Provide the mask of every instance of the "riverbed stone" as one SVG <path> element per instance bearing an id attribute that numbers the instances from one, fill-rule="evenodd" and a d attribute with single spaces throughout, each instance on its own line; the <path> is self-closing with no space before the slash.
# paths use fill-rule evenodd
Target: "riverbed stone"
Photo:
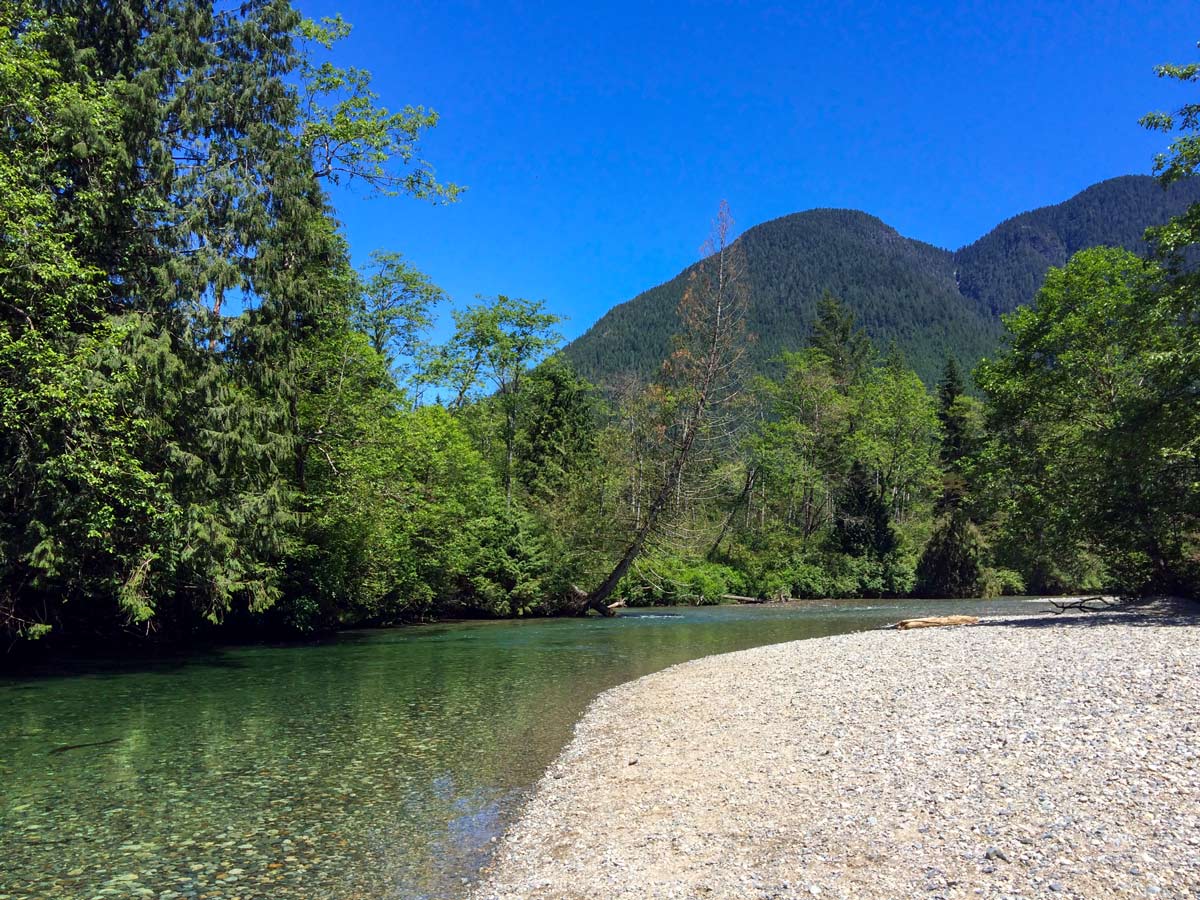
<path id="1" fill-rule="evenodd" d="M 499 849 L 492 868 L 470 894 L 471 900 L 590 900 L 669 897 L 797 898 L 814 896 L 809 887 L 825 884 L 831 897 L 1105 897 L 1131 893 L 1186 898 L 1200 895 L 1200 861 L 1190 841 L 1200 820 L 1200 620 L 1194 606 L 1095 614 L 988 619 L 968 628 L 864 633 L 777 645 L 689 662 L 604 693 L 596 700 Z"/>

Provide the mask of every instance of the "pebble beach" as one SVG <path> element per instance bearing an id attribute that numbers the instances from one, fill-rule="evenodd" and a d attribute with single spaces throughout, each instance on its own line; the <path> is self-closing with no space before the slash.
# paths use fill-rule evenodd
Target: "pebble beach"
<path id="1" fill-rule="evenodd" d="M 1171 605 L 1133 610 L 991 619 L 967 627 L 877 631 L 781 644 L 692 661 L 612 689 L 596 699 L 472 891 L 473 900 L 520 898 L 863 898 L 1200 897 L 1200 619 L 1194 606 Z"/>

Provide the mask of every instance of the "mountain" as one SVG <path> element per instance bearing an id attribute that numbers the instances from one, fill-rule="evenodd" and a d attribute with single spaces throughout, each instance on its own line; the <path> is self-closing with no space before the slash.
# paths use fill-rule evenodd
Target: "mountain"
<path id="1" fill-rule="evenodd" d="M 738 238 L 746 263 L 750 300 L 747 326 L 756 338 L 749 350 L 750 365 L 763 372 L 773 356 L 805 346 L 818 300 L 827 289 L 851 307 L 881 350 L 894 341 L 927 384 L 937 380 L 946 355 L 952 353 L 968 368 L 997 347 L 1003 331 L 999 316 L 1033 299 L 1049 267 L 1062 265 L 1077 250 L 1103 244 L 1146 252 L 1142 236 L 1148 226 L 1160 224 L 1200 200 L 1200 178 L 1179 183 L 1166 190 L 1150 176 L 1125 176 L 1098 183 L 1061 204 L 1041 208 L 1010 218 L 972 244 L 953 252 L 903 236 L 874 216 L 854 210 L 817 209 L 785 216 L 750 228 Z M 677 326 L 676 308 L 692 270 L 691 266 L 671 280 L 615 307 L 562 351 L 583 376 L 602 386 L 627 373 L 645 379 L 658 371 Z"/>

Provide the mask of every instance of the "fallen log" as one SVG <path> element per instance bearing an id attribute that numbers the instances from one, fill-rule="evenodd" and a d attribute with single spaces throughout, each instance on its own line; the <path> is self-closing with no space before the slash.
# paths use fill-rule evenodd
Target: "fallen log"
<path id="1" fill-rule="evenodd" d="M 964 615 L 949 615 L 908 619 L 899 621 L 891 627 L 898 630 L 907 630 L 919 628 L 970 625 L 979 623 L 979 617 Z"/>
<path id="2" fill-rule="evenodd" d="M 622 598 L 617 600 L 612 603 L 607 604 L 607 609 L 613 610 L 627 607 L 626 599 Z"/>
<path id="3" fill-rule="evenodd" d="M 732 600 L 744 604 L 756 604 L 768 602 L 766 598 L 729 594 L 723 594 L 721 599 Z"/>

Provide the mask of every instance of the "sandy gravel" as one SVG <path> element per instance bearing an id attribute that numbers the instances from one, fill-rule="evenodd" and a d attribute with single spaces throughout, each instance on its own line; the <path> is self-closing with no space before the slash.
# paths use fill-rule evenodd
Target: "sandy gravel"
<path id="1" fill-rule="evenodd" d="M 1200 620 L 1195 615 L 1120 614 L 993 620 L 965 628 L 875 632 L 790 643 L 696 660 L 601 694 L 577 728 L 575 738 L 545 776 L 472 898 L 1109 897 L 1200 897 Z"/>

